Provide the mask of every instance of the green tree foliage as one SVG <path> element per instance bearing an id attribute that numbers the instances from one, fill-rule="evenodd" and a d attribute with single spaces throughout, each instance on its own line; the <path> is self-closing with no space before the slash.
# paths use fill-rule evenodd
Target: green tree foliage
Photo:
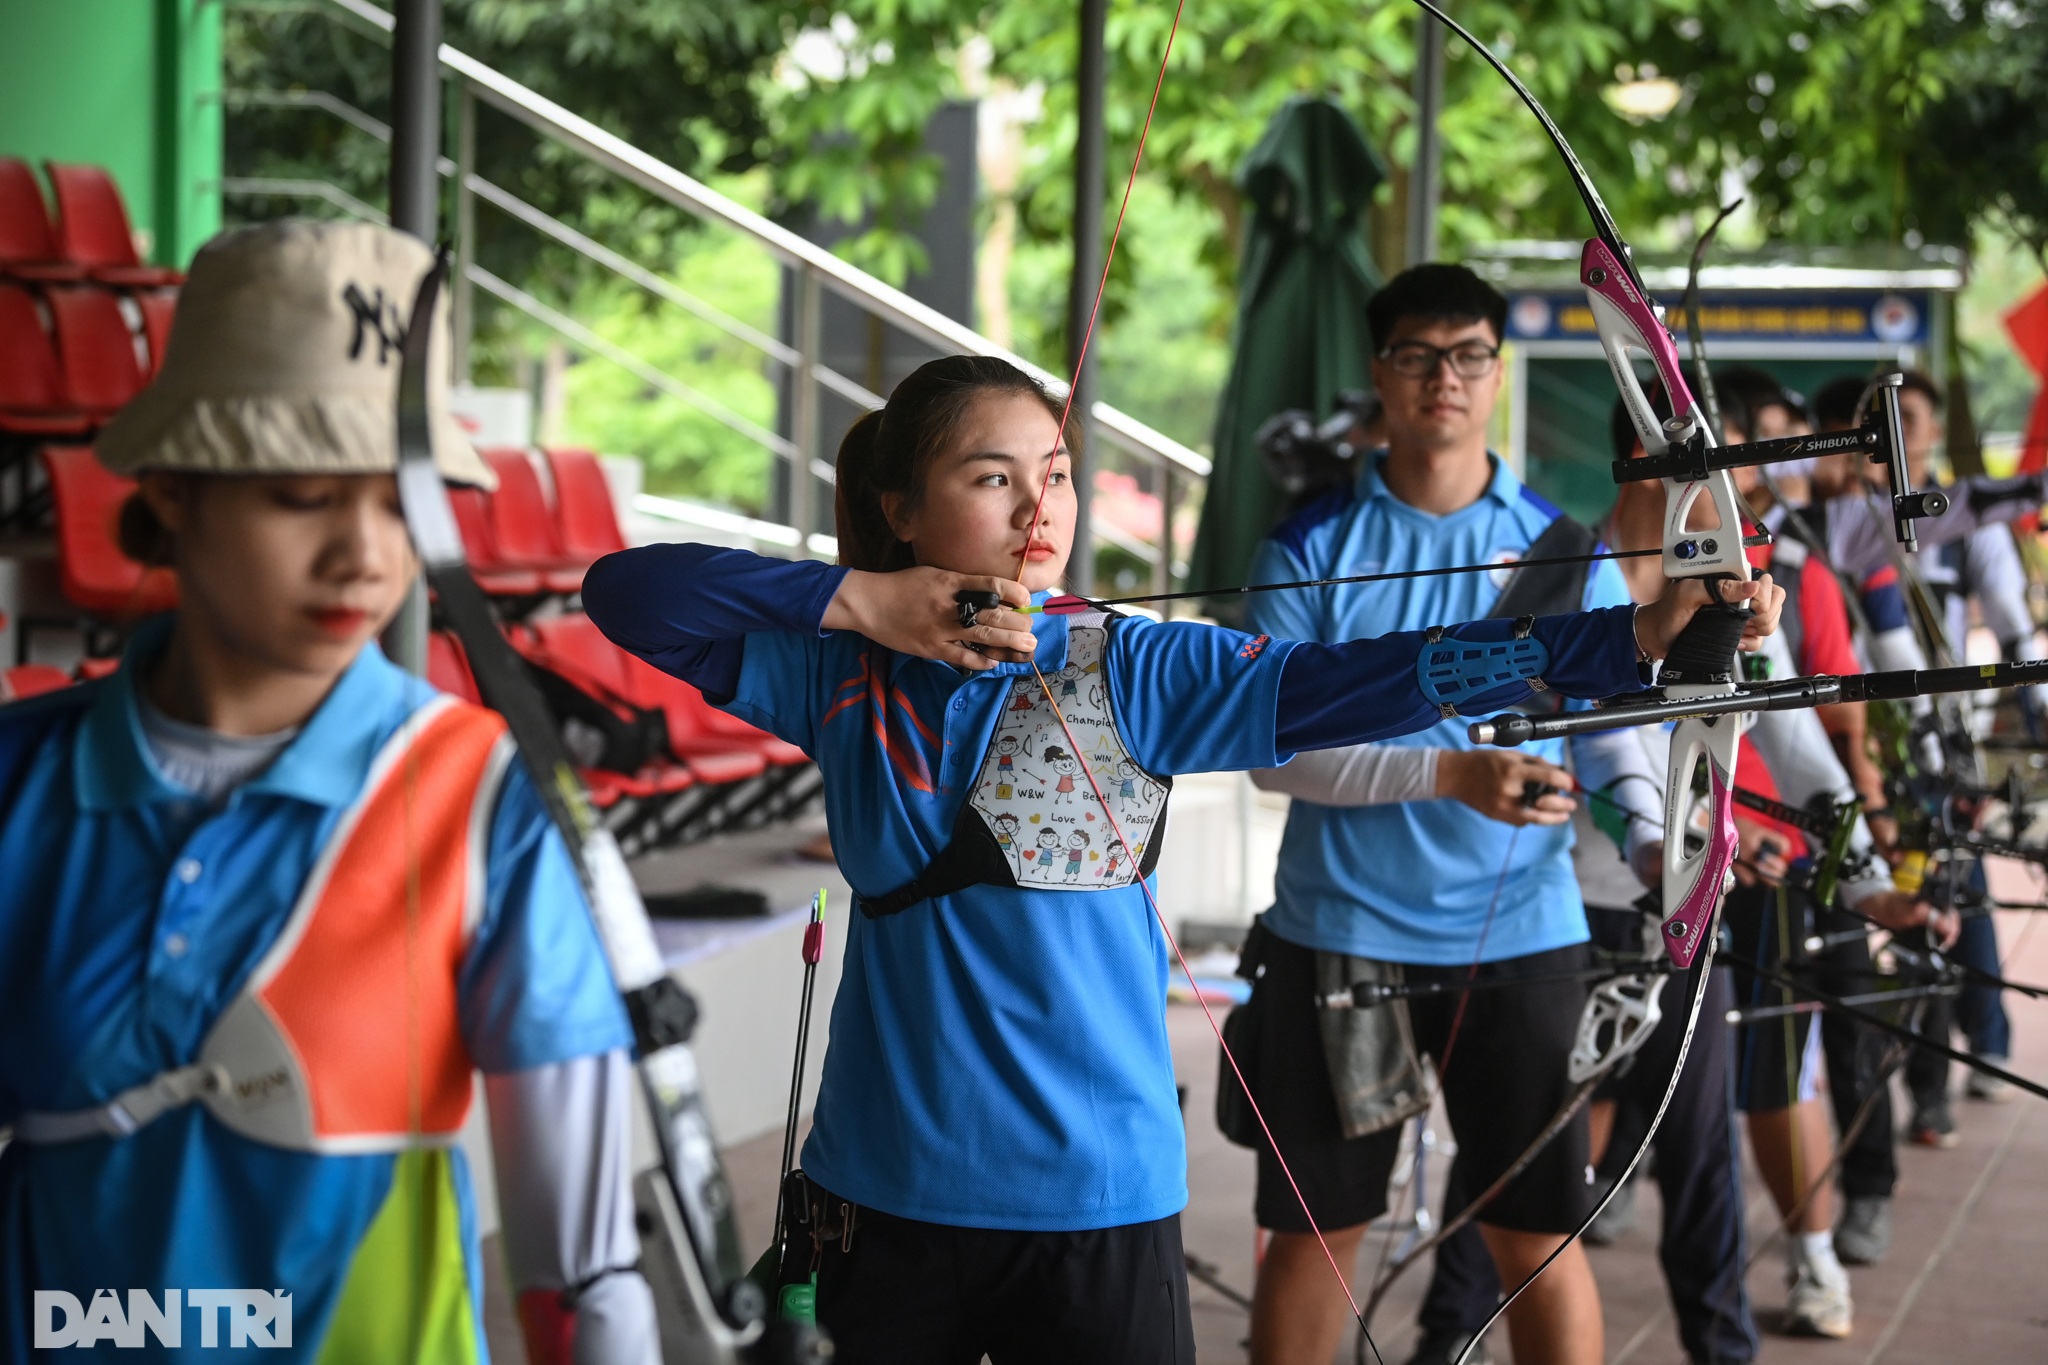
<path id="1" fill-rule="evenodd" d="M 1457 0 L 1452 11 L 1513 66 L 1556 116 L 1632 240 L 1646 247 L 1683 245 L 1724 195 L 1738 188 L 1750 202 L 1724 235 L 1733 246 L 1969 243 L 1979 230 L 1999 232 L 2041 259 L 2048 235 L 2048 0 Z M 860 226 L 835 249 L 899 284 L 924 262 L 907 228 L 937 191 L 937 162 L 922 150 L 922 131 L 941 102 L 996 85 L 1043 91 L 1014 199 L 1021 236 L 1012 270 L 1019 347 L 1050 365 L 1062 362 L 1059 322 L 1071 211 L 1076 30 L 1073 6 L 996 0 L 447 0 L 447 40 L 695 176 L 745 176 L 766 211 Z M 1234 172 L 1277 108 L 1297 92 L 1325 93 L 1349 109 L 1395 170 L 1371 219 L 1372 247 L 1384 266 L 1398 265 L 1414 136 L 1410 92 L 1419 9 L 1400 0 L 1188 0 L 1146 154 L 1146 180 L 1119 250 L 1104 314 L 1106 363 L 1137 375 L 1176 338 L 1224 335 L 1240 240 Z M 1584 209 L 1534 121 L 1484 62 L 1453 38 L 1447 48 L 1441 249 L 1446 256 L 1494 240 L 1578 236 Z M 487 109 L 477 124 L 482 173 L 619 250 L 670 272 L 720 254 L 684 216 Z M 230 10 L 227 85 L 321 89 L 386 118 L 386 49 L 300 7 Z M 382 201 L 383 147 L 337 121 L 304 110 L 240 109 L 229 122 L 233 173 L 324 178 L 373 203 Z M 1173 12 L 1172 0 L 1113 0 L 1110 11 L 1106 195 L 1114 208 L 1142 125 Z M 654 345 L 646 297 L 607 283 L 583 261 L 480 208 L 481 259 L 555 302 L 613 300 L 616 327 Z M 1180 391 L 1126 392 L 1120 379 L 1107 391 L 1189 440 L 1192 407 Z M 489 362 L 532 348 L 532 332 L 497 313 L 483 342 Z M 1123 335 L 1126 320 L 1170 297 L 1176 322 Z M 747 285 L 745 321 L 773 332 L 772 305 Z M 675 363 L 718 351 L 682 332 Z M 739 406 L 771 422 L 764 386 Z M 678 455 L 673 467 L 733 487 Z M 573 387 L 633 385 L 589 374 Z"/>
<path id="2" fill-rule="evenodd" d="M 2038 248 L 2048 227 L 2048 0 L 1853 0 L 1821 6 L 1790 0 L 1481 0 L 1455 6 L 1457 16 L 1505 57 L 1555 114 L 1633 234 L 1674 239 L 1734 181 L 1751 195 L 1756 235 L 1810 243 L 1961 241 L 1983 219 Z M 971 43 L 986 40 L 990 78 L 1045 88 L 1045 116 L 1031 131 L 1031 169 L 1018 197 L 1028 233 L 1062 241 L 1070 218 L 1075 22 L 1070 7 L 1003 0 L 751 0 L 448 0 L 448 40 L 692 174 L 771 168 L 771 203 L 869 227 L 843 249 L 897 280 L 921 261 L 902 231 L 936 190 L 936 166 L 920 147 L 931 111 L 957 93 Z M 1410 85 L 1418 10 L 1397 0 L 1188 0 L 1147 157 L 1152 175 L 1209 210 L 1203 259 L 1227 284 L 1238 244 L 1234 168 L 1286 97 L 1316 91 L 1345 104 L 1400 171 L 1413 158 Z M 1446 246 L 1577 232 L 1581 216 L 1572 189 L 1501 81 L 1453 40 L 1444 117 Z M 383 113 L 383 52 L 304 12 L 237 11 L 229 42 L 230 86 L 260 64 Z M 1129 163 L 1174 9 L 1164 0 L 1117 0 L 1109 13 L 1111 194 Z M 376 194 L 375 150 L 338 125 L 313 128 L 306 113 L 238 117 L 230 161 L 345 172 L 366 197 Z M 487 116 L 482 157 L 541 207 L 573 217 L 593 198 L 616 199 L 617 183 Z M 1674 88 L 1669 112 L 1628 114 L 1589 94 L 1652 82 Z M 665 213 L 621 213 L 612 205 L 606 229 L 657 244 L 677 229 Z M 786 57 L 801 32 L 831 33 L 835 70 L 797 70 Z M 1376 245 L 1387 259 L 1406 181 L 1397 173 Z"/>
<path id="3" fill-rule="evenodd" d="M 1557 118 L 1632 236 L 1675 243 L 1732 182 L 1751 195 L 1753 238 L 1832 244 L 1967 240 L 1970 224 L 1988 217 L 2022 235 L 2039 234 L 2048 144 L 2048 5 L 2039 0 L 1858 0 L 1822 6 L 1787 0 L 1485 0 L 1452 6 L 1457 16 L 1505 58 Z M 1150 173 L 1212 209 L 1204 258 L 1227 279 L 1238 243 L 1233 170 L 1278 106 L 1295 92 L 1325 93 L 1346 105 L 1399 169 L 1410 163 L 1415 6 L 1342 0 L 1189 0 L 1147 154 Z M 867 66 L 853 82 L 918 84 L 951 65 L 968 34 L 987 34 L 996 77 L 1045 87 L 1047 117 L 1033 130 L 1034 172 L 1020 195 L 1030 229 L 1057 238 L 1069 223 L 1075 33 L 1070 9 L 1043 5 L 852 0 L 841 7 L 871 47 L 893 50 L 894 60 Z M 1583 229 L 1583 213 L 1552 152 L 1500 79 L 1454 39 L 1449 46 L 1444 143 L 1446 249 L 1506 238 L 1569 236 Z M 1111 194 L 1128 166 L 1173 11 L 1163 0 L 1122 0 L 1109 13 Z M 1594 94 L 1668 85 L 1669 109 L 1631 114 Z M 1397 174 L 1385 219 L 1397 224 L 1406 183 Z M 1394 244 L 1383 222 L 1376 235 L 1383 260 Z M 1983 174 L 1956 174 L 1959 154 Z M 905 42 L 893 36 L 912 10 Z"/>

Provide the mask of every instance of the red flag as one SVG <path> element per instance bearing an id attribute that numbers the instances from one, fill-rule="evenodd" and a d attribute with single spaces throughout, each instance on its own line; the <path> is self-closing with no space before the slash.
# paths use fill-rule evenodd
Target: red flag
<path id="1" fill-rule="evenodd" d="M 2032 407 L 2022 443 L 2017 467 L 2020 472 L 2037 472 L 2048 468 L 2048 382 L 2045 382 Z"/>
<path id="2" fill-rule="evenodd" d="M 2048 284 L 2044 284 L 2038 291 L 2004 315 L 2003 321 L 2017 351 L 2035 372 L 2048 380 Z"/>
<path id="3" fill-rule="evenodd" d="M 2048 468 L 2048 284 L 2005 315 L 2003 321 L 2018 353 L 2045 382 L 2032 408 L 2021 447 L 2018 467 L 2021 472 L 2033 472 Z"/>

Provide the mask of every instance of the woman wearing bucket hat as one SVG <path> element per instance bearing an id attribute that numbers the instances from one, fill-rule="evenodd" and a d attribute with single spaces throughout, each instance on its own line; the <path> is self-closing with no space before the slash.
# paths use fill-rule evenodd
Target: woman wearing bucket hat
<path id="1" fill-rule="evenodd" d="M 404 312 L 431 258 L 418 241 L 372 225 L 287 221 L 217 237 L 193 262 L 161 375 L 100 438 L 100 459 L 141 482 L 121 521 L 124 549 L 176 572 L 180 607 L 139 627 L 112 676 L 0 710 L 0 1123 L 14 1138 L 0 1153 L 0 1359 L 58 1346 L 278 1346 L 323 1363 L 485 1360 L 476 1195 L 458 1140 L 478 1069 L 485 1074 L 507 1259 L 533 1361 L 656 1359 L 652 1298 L 638 1275 L 630 1189 L 628 1030 L 569 860 L 495 714 L 447 698 L 390 664 L 374 644 L 417 572 L 396 489 L 396 390 Z M 435 392 L 436 450 L 449 480 L 491 482 Z"/>

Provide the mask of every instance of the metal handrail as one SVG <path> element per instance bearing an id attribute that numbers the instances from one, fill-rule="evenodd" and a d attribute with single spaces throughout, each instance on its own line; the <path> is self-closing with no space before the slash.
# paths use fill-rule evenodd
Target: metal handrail
<path id="1" fill-rule="evenodd" d="M 793 461 L 801 454 L 796 445 L 614 342 L 471 261 L 462 265 L 463 276 L 493 296 L 526 314 L 580 349 L 603 358 L 656 389 L 691 406 L 782 459 Z M 305 179 L 226 176 L 214 184 L 224 193 L 321 200 L 355 217 L 383 224 L 388 215 L 329 182 Z M 835 474 L 832 466 L 813 457 L 809 466 L 812 474 L 829 482 Z"/>
<path id="2" fill-rule="evenodd" d="M 606 269 L 717 328 L 789 369 L 801 364 L 800 352 L 681 288 L 473 171 L 460 178 L 463 189 Z M 756 427 L 684 385 L 649 375 L 660 372 L 635 355 L 600 339 L 579 325 L 556 322 L 567 317 L 494 276 L 488 284 L 466 269 L 465 275 L 491 293 L 564 335 L 757 441 Z M 328 92 L 244 90 L 222 92 L 222 103 L 323 110 L 386 144 L 392 139 L 390 127 Z M 301 179 L 230 177 L 214 183 L 225 192 L 320 199 L 357 216 L 385 222 L 386 215 L 329 182 Z M 882 407 L 884 398 L 827 366 L 813 364 L 812 378 L 851 403 L 872 409 Z M 460 170 L 452 160 L 441 156 L 437 166 L 443 178 L 455 178 Z M 774 454 L 793 459 L 794 445 L 763 441 Z M 829 480 L 831 467 L 814 459 L 812 471 Z"/>
<path id="3" fill-rule="evenodd" d="M 799 363 L 795 349 L 706 302 L 491 181 L 473 173 L 462 176 L 462 187 L 511 217 L 766 354 L 787 367 Z M 393 137 L 390 126 L 327 91 L 247 89 L 222 90 L 217 98 L 223 105 L 320 110 L 388 145 Z M 460 169 L 446 156 L 438 158 L 438 170 L 444 178 L 454 178 Z M 328 183 L 307 181 L 307 185 Z"/>
<path id="4" fill-rule="evenodd" d="M 462 187 L 519 221 L 546 235 L 632 283 L 696 316 L 792 370 L 803 362 L 799 351 L 726 313 L 474 172 L 462 176 Z M 849 401 L 870 408 L 881 408 L 884 398 L 824 365 L 812 364 L 812 378 Z M 443 157 L 443 174 L 453 177 L 457 168 Z"/>
<path id="5" fill-rule="evenodd" d="M 1066 381 L 841 259 L 461 51 L 443 43 L 440 63 L 496 108 L 549 137 L 570 146 L 674 206 L 742 233 L 806 276 L 936 348 L 1002 358 L 1033 375 L 1058 397 L 1067 395 Z M 1205 480 L 1213 467 L 1207 458 L 1100 400 L 1093 405 L 1092 416 L 1102 436 L 1128 453 Z M 396 25 L 393 16 L 365 0 L 323 0 L 357 22 L 388 36 Z"/>
<path id="6" fill-rule="evenodd" d="M 224 177 L 217 181 L 202 184 L 200 188 L 214 188 L 223 193 L 263 197 L 267 196 L 320 200 L 353 216 L 380 224 L 388 224 L 388 216 L 384 211 L 357 198 L 330 182 L 310 179 L 265 177 Z"/>
<path id="7" fill-rule="evenodd" d="M 467 266 L 468 277 L 494 296 L 528 314 L 585 350 L 599 355 L 651 385 L 699 409 L 731 429 L 784 458 L 794 459 L 802 453 L 787 439 L 753 421 L 718 400 L 686 384 L 477 264 Z M 814 459 L 811 471 L 829 479 L 832 467 Z"/>

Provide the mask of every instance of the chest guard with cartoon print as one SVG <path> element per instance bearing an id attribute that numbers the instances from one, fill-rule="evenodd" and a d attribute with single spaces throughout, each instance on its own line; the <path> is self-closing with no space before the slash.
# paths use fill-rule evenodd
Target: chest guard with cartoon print
<path id="1" fill-rule="evenodd" d="M 949 842 L 920 876 L 881 897 L 859 897 L 860 908 L 871 918 L 898 913 L 923 901 L 981 884 L 1055 891 L 1095 891 L 1121 888 L 1154 871 L 1162 841 L 1171 780 L 1144 771 L 1130 755 L 1114 718 L 1115 701 L 1102 660 L 1109 640 L 1108 613 L 1086 613 L 1069 617 L 1067 664 L 1041 681 L 1036 674 L 1013 678 L 971 792 L 962 807 Z M 1109 812 L 1096 800 L 1097 783 Z"/>

